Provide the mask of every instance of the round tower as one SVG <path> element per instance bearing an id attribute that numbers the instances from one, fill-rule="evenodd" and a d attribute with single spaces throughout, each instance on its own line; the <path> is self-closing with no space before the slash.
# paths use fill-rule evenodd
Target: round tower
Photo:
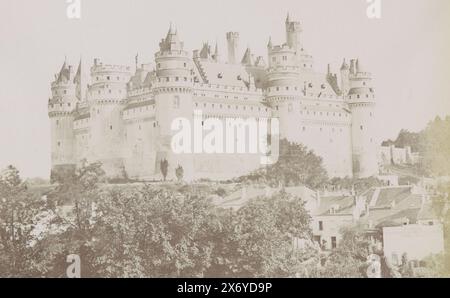
<path id="1" fill-rule="evenodd" d="M 118 178 L 123 176 L 123 152 L 124 130 L 122 118 L 122 112 L 127 96 L 127 85 L 131 76 L 131 70 L 129 66 L 103 64 L 98 59 L 94 59 L 94 64 L 91 68 L 91 84 L 89 88 L 88 97 L 90 109 L 91 126 L 90 141 L 91 145 L 89 155 L 91 160 L 101 162 L 103 169 L 109 178 Z"/>
<path id="2" fill-rule="evenodd" d="M 73 111 L 76 106 L 78 100 L 76 91 L 77 87 L 76 80 L 72 66 L 67 65 L 65 61 L 59 73 L 55 75 L 55 79 L 51 85 L 52 96 L 49 100 L 48 105 L 48 114 L 50 119 L 51 133 L 51 176 L 59 175 L 63 175 L 75 169 L 74 144 L 73 117 Z"/>
<path id="3" fill-rule="evenodd" d="M 376 130 L 375 113 L 375 95 L 373 87 L 371 74 L 363 70 L 358 60 L 352 60 L 349 72 L 349 90 L 347 98 L 352 115 L 352 141 L 353 163 L 353 173 L 355 177 L 362 178 L 369 177 L 377 174 L 378 172 L 376 137 L 375 134 Z"/>
<path id="4" fill-rule="evenodd" d="M 297 60 L 296 51 L 287 45 L 285 44 L 281 46 L 272 46 L 270 41 L 268 46 L 269 66 L 267 72 L 267 83 L 265 91 L 266 98 L 272 108 L 273 116 L 279 118 L 280 137 L 283 138 L 291 139 L 295 137 L 296 133 L 292 128 L 290 117 L 293 113 L 292 111 L 294 103 L 298 98 L 302 89 L 300 82 L 300 73 L 301 69 L 298 65 Z"/>
<path id="5" fill-rule="evenodd" d="M 187 51 L 183 49 L 183 42 L 180 41 L 177 31 L 171 27 L 168 32 L 166 38 L 160 42 L 160 50 L 155 54 L 156 72 L 156 81 L 153 88 L 156 110 L 156 121 L 159 133 L 157 148 L 158 148 L 156 163 L 156 174 L 160 175 L 160 164 L 162 160 L 167 160 L 169 166 L 167 179 L 175 179 L 175 169 L 179 166 L 183 167 L 184 175 L 183 179 L 188 181 L 193 179 L 194 172 L 193 165 L 193 155 L 188 153 L 174 153 L 171 147 L 172 137 L 178 132 L 171 129 L 173 125 L 181 129 L 177 123 L 173 123 L 175 119 L 181 118 L 189 122 L 191 128 L 193 129 L 193 109 L 192 94 L 193 82 L 191 74 L 192 66 L 192 61 Z"/>

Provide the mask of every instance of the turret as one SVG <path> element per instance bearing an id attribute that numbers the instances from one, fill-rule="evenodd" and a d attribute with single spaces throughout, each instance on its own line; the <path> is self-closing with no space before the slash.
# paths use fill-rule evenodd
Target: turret
<path id="1" fill-rule="evenodd" d="M 270 36 L 269 39 L 267 46 L 269 52 L 272 50 L 273 46 L 272 40 Z"/>
<path id="2" fill-rule="evenodd" d="M 67 64 L 65 61 L 59 72 L 55 75 L 55 79 L 51 85 L 52 96 L 49 100 L 48 105 L 48 113 L 51 124 L 51 152 L 52 176 L 58 172 L 64 171 L 75 168 L 74 151 L 73 114 L 73 111 L 78 101 L 77 94 L 77 85 L 75 73 L 72 66 Z"/>
<path id="3" fill-rule="evenodd" d="M 281 137 L 291 139 L 297 134 L 296 128 L 291 125 L 290 119 L 293 115 L 292 111 L 295 101 L 299 99 L 301 92 L 300 75 L 302 68 L 299 64 L 299 56 L 296 48 L 292 46 L 293 39 L 291 33 L 291 23 L 288 15 L 286 19 L 286 26 L 288 42 L 281 45 L 273 45 L 270 38 L 267 46 L 268 52 L 268 58 L 267 81 L 265 93 L 267 100 L 272 106 L 273 116 L 279 118 L 279 125 Z"/>
<path id="4" fill-rule="evenodd" d="M 216 62 L 221 62 L 219 50 L 217 42 L 216 41 L 215 49 L 213 57 L 213 60 Z"/>
<path id="5" fill-rule="evenodd" d="M 375 96 L 372 84 L 372 78 L 370 73 L 365 71 L 358 60 L 352 60 L 350 67 L 349 82 L 349 88 L 347 99 L 352 115 L 352 136 L 353 158 L 353 172 L 355 176 L 361 178 L 372 176 L 378 174 L 377 151 L 377 143 L 375 134 L 376 130 L 375 111 Z"/>
<path id="6" fill-rule="evenodd" d="M 193 111 L 192 94 L 193 82 L 191 74 L 192 65 L 192 61 L 187 52 L 183 49 L 184 45 L 180 40 L 177 32 L 170 28 L 165 39 L 160 42 L 160 49 L 155 55 L 157 81 L 153 88 L 156 108 L 156 121 L 159 134 L 158 138 L 156 164 L 156 173 L 160 172 L 160 161 L 165 159 L 169 162 L 168 179 L 175 179 L 175 170 L 178 166 L 182 166 L 184 171 L 184 178 L 191 181 L 193 174 L 193 160 L 192 155 L 186 154 L 178 154 L 173 151 L 171 145 L 172 137 L 178 132 L 171 129 L 173 124 L 178 124 L 177 118 L 186 120 L 192 124 L 193 120 Z M 209 56 L 209 46 L 206 47 Z"/>
<path id="7" fill-rule="evenodd" d="M 345 59 L 344 58 L 343 63 L 340 69 L 341 79 L 341 88 L 344 99 L 347 95 L 349 90 L 349 86 L 350 82 L 349 83 L 350 68 Z"/>
<path id="8" fill-rule="evenodd" d="M 239 54 L 239 33 L 237 32 L 228 32 L 226 35 L 227 39 L 228 51 L 228 63 L 232 64 L 236 64 L 237 62 L 237 58 Z"/>
<path id="9" fill-rule="evenodd" d="M 301 50 L 303 47 L 301 37 L 302 30 L 300 22 L 294 21 L 295 22 L 290 21 L 290 18 L 288 13 L 285 24 L 286 26 L 286 41 L 288 46 L 292 48 L 297 50 Z"/>

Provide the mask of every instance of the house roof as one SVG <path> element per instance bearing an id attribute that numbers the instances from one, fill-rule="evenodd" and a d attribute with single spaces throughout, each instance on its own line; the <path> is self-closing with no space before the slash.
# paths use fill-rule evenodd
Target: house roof
<path id="1" fill-rule="evenodd" d="M 379 188 L 379 193 L 377 197 L 373 198 L 374 202 L 370 205 L 368 214 L 362 217 L 361 221 L 368 223 L 370 222 L 374 227 L 398 226 L 403 225 L 405 220 L 408 219 L 409 223 L 416 223 L 422 219 L 435 219 L 438 217 L 431 207 L 431 202 L 427 200 L 424 195 L 415 193 L 412 186 L 400 186 L 398 187 L 386 187 Z M 376 195 L 374 191 L 372 194 Z"/>
<path id="2" fill-rule="evenodd" d="M 396 204 L 408 198 L 411 194 L 411 186 L 406 186 L 408 187 L 396 187 L 380 188 L 380 192 L 377 199 L 375 203 L 375 207 L 379 207 L 390 206 L 395 199 Z"/>
<path id="3" fill-rule="evenodd" d="M 354 206 L 354 198 L 351 196 L 331 196 L 327 197 L 320 197 L 320 203 L 317 207 L 313 212 L 313 215 L 338 215 L 351 214 Z M 334 213 L 329 212 L 334 208 Z"/>

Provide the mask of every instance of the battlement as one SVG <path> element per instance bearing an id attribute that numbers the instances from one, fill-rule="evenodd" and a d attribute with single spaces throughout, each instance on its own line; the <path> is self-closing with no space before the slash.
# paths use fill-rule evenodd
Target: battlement
<path id="1" fill-rule="evenodd" d="M 170 50 L 166 51 L 160 52 L 155 53 L 155 58 L 165 58 L 180 57 L 189 58 L 189 54 L 187 51 L 181 50 Z"/>
<path id="2" fill-rule="evenodd" d="M 269 54 L 273 54 L 281 52 L 289 52 L 293 54 L 297 51 L 296 50 L 291 48 L 288 44 L 284 43 L 286 44 L 272 46 L 269 50 Z"/>
<path id="3" fill-rule="evenodd" d="M 239 32 L 227 32 L 226 35 L 227 40 L 234 39 L 238 39 L 240 35 L 239 36 Z"/>
<path id="4" fill-rule="evenodd" d="M 370 79 L 372 76 L 373 75 L 369 72 L 358 72 L 354 74 L 351 74 L 350 73 L 349 78 L 353 80 L 364 79 Z"/>
<path id="5" fill-rule="evenodd" d="M 301 23 L 297 21 L 295 21 L 287 23 L 286 28 L 288 32 L 302 32 L 302 28 Z"/>
<path id="6" fill-rule="evenodd" d="M 94 60 L 94 64 L 91 68 L 91 72 L 92 74 L 103 73 L 127 73 L 131 72 L 131 67 L 129 66 L 122 65 L 104 64 L 97 58 L 95 59 Z"/>

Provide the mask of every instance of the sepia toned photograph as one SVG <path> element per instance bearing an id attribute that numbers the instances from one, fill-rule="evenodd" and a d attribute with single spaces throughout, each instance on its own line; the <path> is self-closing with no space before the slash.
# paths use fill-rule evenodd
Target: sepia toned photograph
<path id="1" fill-rule="evenodd" d="M 218 287 L 206 282 L 198 286 L 181 280 L 172 293 L 271 293 L 274 285 L 256 280 L 270 278 L 310 279 L 323 278 L 450 278 L 450 0 L 165 0 L 0 0 L 0 278 L 211 278 L 236 279 L 234 283 Z M 248 278 L 256 279 L 249 283 L 238 280 Z"/>

